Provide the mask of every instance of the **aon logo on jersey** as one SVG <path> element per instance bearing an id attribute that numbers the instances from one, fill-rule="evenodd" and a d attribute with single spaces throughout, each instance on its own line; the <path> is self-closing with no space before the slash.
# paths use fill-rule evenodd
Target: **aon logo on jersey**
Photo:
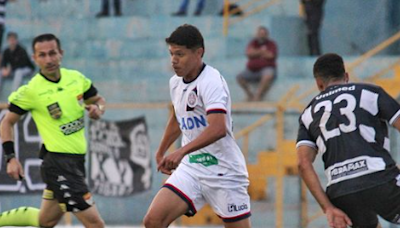
<path id="1" fill-rule="evenodd" d="M 207 122 L 205 117 L 202 115 L 200 116 L 186 117 L 182 117 L 179 122 L 181 130 L 191 130 L 197 128 L 205 127 L 207 126 Z"/>

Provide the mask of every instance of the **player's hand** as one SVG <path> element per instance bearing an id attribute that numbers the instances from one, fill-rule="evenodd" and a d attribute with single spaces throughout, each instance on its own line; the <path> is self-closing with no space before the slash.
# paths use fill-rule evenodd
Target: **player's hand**
<path id="1" fill-rule="evenodd" d="M 6 67 L 1 69 L 2 77 L 8 77 L 10 75 L 11 71 L 9 67 Z"/>
<path id="2" fill-rule="evenodd" d="M 262 53 L 262 58 L 266 59 L 270 59 L 273 58 L 273 53 L 269 50 L 264 50 Z"/>
<path id="3" fill-rule="evenodd" d="M 86 105 L 85 108 L 88 112 L 88 114 L 89 118 L 97 120 L 97 119 L 101 119 L 100 118 L 103 113 L 96 104 L 88 104 L 90 105 Z"/>
<path id="4" fill-rule="evenodd" d="M 179 149 L 163 158 L 161 161 L 158 165 L 158 170 L 165 174 L 171 175 L 172 174 L 172 170 L 176 169 L 185 155 L 185 154 L 182 148 Z"/>
<path id="5" fill-rule="evenodd" d="M 156 153 L 156 158 L 157 166 L 160 164 L 163 159 L 164 155 L 163 153 L 159 152 Z"/>
<path id="6" fill-rule="evenodd" d="M 156 154 L 157 170 L 158 171 L 162 172 L 161 173 L 170 175 L 171 173 L 171 171 L 167 169 L 162 165 L 161 166 L 164 157 L 164 153 L 158 152 Z"/>
<path id="7" fill-rule="evenodd" d="M 332 208 L 327 208 L 325 212 L 326 214 L 329 226 L 329 227 L 334 228 L 347 228 L 348 226 L 352 226 L 352 223 L 349 217 L 341 210 L 335 207 L 330 207 Z"/>
<path id="8" fill-rule="evenodd" d="M 16 180 L 21 180 L 24 178 L 24 174 L 22 166 L 19 161 L 16 158 L 12 158 L 7 164 L 7 174 L 12 178 Z"/>

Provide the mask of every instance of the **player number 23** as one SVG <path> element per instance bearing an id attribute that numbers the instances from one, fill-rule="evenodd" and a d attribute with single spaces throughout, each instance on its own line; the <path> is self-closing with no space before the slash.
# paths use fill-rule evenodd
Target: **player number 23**
<path id="1" fill-rule="evenodd" d="M 314 113 L 316 113 L 323 107 L 325 108 L 324 112 L 321 118 L 319 126 L 324 137 L 326 141 L 331 138 L 338 136 L 342 133 L 348 133 L 353 131 L 357 129 L 356 124 L 356 117 L 354 113 L 356 106 L 356 100 L 353 95 L 344 93 L 338 96 L 333 102 L 328 100 L 319 103 L 315 106 Z M 338 128 L 336 128 L 329 130 L 325 127 L 331 115 L 332 106 L 339 103 L 344 100 L 345 100 L 347 104 L 345 107 L 340 108 L 340 114 L 345 116 L 349 121 L 348 125 L 341 123 Z"/>

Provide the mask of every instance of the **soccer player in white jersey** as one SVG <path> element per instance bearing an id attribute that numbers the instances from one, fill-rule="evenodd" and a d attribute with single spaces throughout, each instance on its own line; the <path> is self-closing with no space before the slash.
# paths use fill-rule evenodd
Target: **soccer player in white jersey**
<path id="1" fill-rule="evenodd" d="M 173 113 L 169 120 L 156 155 L 158 170 L 165 174 L 171 175 L 155 197 L 144 219 L 145 228 L 157 228 L 166 227 L 179 217 L 183 215 L 192 216 L 208 202 L 216 214 L 223 220 L 225 227 L 230 228 L 250 228 L 250 201 L 247 189 L 249 182 L 244 156 L 235 142 L 232 131 L 231 106 L 231 100 L 228 87 L 222 75 L 214 68 L 203 63 L 204 45 L 203 37 L 196 27 L 185 24 L 177 28 L 166 40 L 169 47 L 172 66 L 176 74 L 170 80 L 170 93 L 173 106 Z M 182 133 L 182 146 L 171 154 L 165 155 L 165 153 L 170 146 Z"/>

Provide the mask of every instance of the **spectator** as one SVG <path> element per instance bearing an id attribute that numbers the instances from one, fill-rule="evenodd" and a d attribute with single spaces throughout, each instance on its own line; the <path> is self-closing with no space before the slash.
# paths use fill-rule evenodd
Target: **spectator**
<path id="1" fill-rule="evenodd" d="M 18 41 L 18 35 L 13 32 L 8 32 L 7 37 L 8 47 L 5 49 L 1 63 L 1 70 L 0 85 L 1 83 L 1 77 L 14 77 L 12 88 L 13 91 L 17 89 L 21 85 L 23 77 L 31 76 L 34 70 L 34 66 L 25 49 L 25 48 L 20 45 Z"/>
<path id="2" fill-rule="evenodd" d="M 320 47 L 319 36 L 322 18 L 323 18 L 323 10 L 324 0 L 301 0 L 304 7 L 305 13 L 305 20 L 307 27 L 308 44 L 309 48 L 309 54 L 312 56 L 317 56 L 321 55 L 321 51 Z"/>
<path id="3" fill-rule="evenodd" d="M 248 59 L 247 65 L 245 70 L 237 76 L 237 80 L 239 84 L 244 90 L 246 93 L 248 101 L 261 101 L 264 95 L 268 90 L 276 77 L 276 69 L 277 47 L 274 41 L 269 38 L 269 32 L 267 28 L 263 26 L 258 27 L 256 37 L 248 44 L 246 52 Z M 257 90 L 253 93 L 250 88 L 249 83 L 259 83 Z"/>
<path id="4" fill-rule="evenodd" d="M 185 16 L 187 15 L 187 11 L 189 4 L 189 0 L 182 0 L 179 10 L 175 13 L 171 14 L 174 16 Z M 200 16 L 204 7 L 205 3 L 205 0 L 198 0 L 196 9 L 194 15 L 196 16 Z"/>
<path id="5" fill-rule="evenodd" d="M 110 13 L 109 0 L 102 0 L 102 10 L 95 16 L 98 17 L 106 17 L 110 15 Z M 121 10 L 121 4 L 120 0 L 113 0 L 114 4 L 114 8 L 115 16 L 120 16 L 122 15 Z"/>
<path id="6" fill-rule="evenodd" d="M 6 9 L 6 5 L 8 0 L 0 0 L 0 50 L 2 50 L 2 44 L 3 36 L 5 28 L 5 23 Z M 14 0 L 9 0 L 12 1 L 16 1 Z M 1 78 L 0 81 L 1 83 Z"/>

